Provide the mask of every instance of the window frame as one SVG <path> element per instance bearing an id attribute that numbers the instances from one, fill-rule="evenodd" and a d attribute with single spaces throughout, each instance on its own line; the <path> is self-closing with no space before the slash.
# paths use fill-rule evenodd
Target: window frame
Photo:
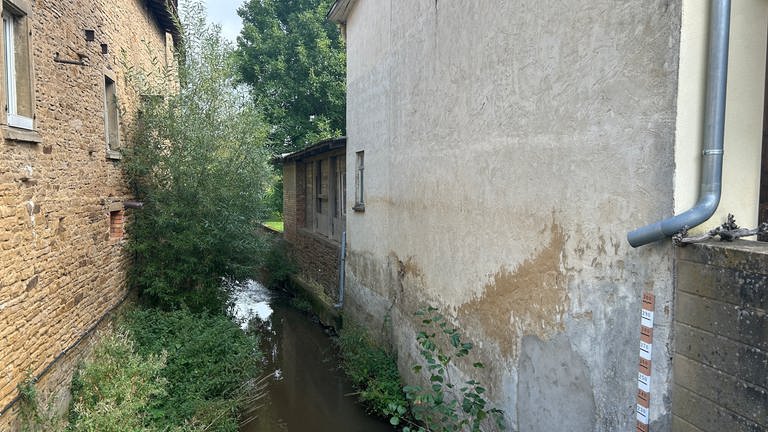
<path id="1" fill-rule="evenodd" d="M 365 168 L 364 159 L 364 151 L 357 151 L 355 154 L 356 158 L 355 177 L 355 203 L 352 209 L 357 212 L 365 212 L 365 189 L 364 172 Z"/>
<path id="2" fill-rule="evenodd" d="M 120 118 L 119 107 L 117 99 L 117 82 L 116 77 L 111 70 L 105 69 L 104 72 L 104 122 L 106 153 L 107 159 L 111 159 L 118 160 L 122 158 L 121 148 L 120 125 Z M 113 117 L 113 122 L 109 119 Z"/>
<path id="3" fill-rule="evenodd" d="M 28 131 L 35 131 L 35 117 L 36 103 L 34 89 L 33 59 L 29 29 L 29 21 L 31 10 L 29 3 L 24 0 L 3 0 L 2 5 L 3 29 L 2 34 L 3 87 L 5 106 L 5 122 L 9 127 Z M 19 37 L 26 37 L 26 54 L 25 52 L 27 67 L 28 99 L 31 117 L 18 113 L 19 96 L 18 91 L 17 57 L 18 53 L 17 41 Z M 16 32 L 16 27 L 19 20 L 23 20 L 23 28 L 27 30 L 20 36 Z"/>

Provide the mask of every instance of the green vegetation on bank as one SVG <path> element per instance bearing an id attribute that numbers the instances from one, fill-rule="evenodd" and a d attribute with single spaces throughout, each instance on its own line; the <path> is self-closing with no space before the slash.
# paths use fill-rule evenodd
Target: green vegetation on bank
<path id="1" fill-rule="evenodd" d="M 415 315 L 420 325 L 416 338 L 420 356 L 419 363 L 413 366 L 412 371 L 424 379 L 425 385 L 401 385 L 396 358 L 386 350 L 376 344 L 362 327 L 347 322 L 341 330 L 337 341 L 342 359 L 342 367 L 359 392 L 360 400 L 366 404 L 372 413 L 389 418 L 391 424 L 406 432 L 458 432 L 467 430 L 477 432 L 505 430 L 504 413 L 490 404 L 486 397 L 486 388 L 475 378 L 462 382 L 457 382 L 451 371 L 453 360 L 469 355 L 474 346 L 471 342 L 465 340 L 458 329 L 451 326 L 443 315 L 439 314 L 434 307 L 418 309 Z M 473 362 L 472 367 L 478 371 L 485 367 L 481 362 Z"/>
<path id="2" fill-rule="evenodd" d="M 406 400 L 402 387 L 395 357 L 386 350 L 376 345 L 362 327 L 346 321 L 344 326 L 339 332 L 337 342 L 342 358 L 342 365 L 343 369 L 359 392 L 359 397 L 366 405 L 372 413 L 381 416 L 389 415 L 388 407 L 393 404 L 400 406 L 406 406 Z"/>
<path id="3" fill-rule="evenodd" d="M 73 403 L 70 418 L 69 431 L 207 431 L 234 432 L 238 430 L 238 417 L 243 405 L 254 397 L 254 387 L 249 384 L 259 371 L 259 358 L 257 354 L 257 339 L 245 333 L 227 316 L 191 312 L 185 309 L 169 312 L 153 309 L 138 309 L 127 313 L 118 324 L 116 331 L 103 339 L 73 381 Z"/>

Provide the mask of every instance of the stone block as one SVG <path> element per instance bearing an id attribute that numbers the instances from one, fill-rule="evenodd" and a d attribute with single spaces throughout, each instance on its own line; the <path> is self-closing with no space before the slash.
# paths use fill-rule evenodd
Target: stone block
<path id="1" fill-rule="evenodd" d="M 768 429 L 768 391 L 764 388 L 755 386 L 732 376 L 682 356 L 676 356 L 674 362 L 673 371 L 675 382 L 685 386 L 689 390 L 706 399 L 717 402 L 720 407 L 724 408 L 736 416 L 742 417 L 763 427 Z"/>
<path id="2" fill-rule="evenodd" d="M 675 327 L 676 341 L 675 345 L 677 354 L 736 377 L 740 378 L 750 384 L 768 389 L 768 352 L 680 323 L 676 323 Z"/>
<path id="3" fill-rule="evenodd" d="M 768 316 L 761 310 L 748 307 L 744 308 L 731 304 L 692 295 L 681 291 L 677 296 L 676 320 L 682 323 L 752 346 L 764 351 L 768 350 Z"/>
<path id="4" fill-rule="evenodd" d="M 676 416 L 703 432 L 765 432 L 765 428 L 733 413 L 723 408 L 716 403 L 697 394 L 680 385 L 675 384 L 672 393 L 672 402 Z"/>

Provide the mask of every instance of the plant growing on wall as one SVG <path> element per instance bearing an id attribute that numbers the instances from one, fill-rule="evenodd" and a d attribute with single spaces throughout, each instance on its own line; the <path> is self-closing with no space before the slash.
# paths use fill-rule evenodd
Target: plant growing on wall
<path id="1" fill-rule="evenodd" d="M 268 155 L 263 146 L 267 131 L 247 91 L 236 83 L 232 47 L 220 37 L 220 29 L 205 22 L 205 9 L 201 2 L 195 0 L 182 9 L 183 43 L 178 66 L 179 84 L 177 91 L 169 92 L 154 83 L 151 76 L 135 69 L 128 72 L 144 96 L 132 136 L 133 146 L 127 153 L 123 166 L 136 197 L 145 204 L 143 208 L 132 212 L 133 220 L 128 228 L 129 238 L 128 248 L 135 258 L 130 280 L 152 303 L 168 308 L 189 307 L 194 310 L 222 310 L 227 297 L 221 286 L 221 277 L 252 277 L 256 272 L 264 246 L 256 230 L 257 222 L 266 216 L 263 201 L 271 176 Z"/>
<path id="2" fill-rule="evenodd" d="M 418 310 L 415 314 L 421 321 L 422 329 L 418 332 L 416 337 L 423 363 L 414 366 L 413 371 L 418 374 L 424 372 L 428 374 L 428 386 L 410 385 L 403 388 L 409 403 L 409 407 L 393 404 L 389 406 L 390 423 L 396 426 L 403 426 L 403 432 L 422 432 L 431 431 L 438 432 L 505 430 L 503 411 L 492 407 L 485 398 L 486 388 L 477 380 L 471 379 L 461 383 L 455 383 L 451 376 L 450 369 L 454 359 L 468 356 L 473 347 L 473 343 L 463 340 L 459 330 L 451 326 L 435 307 L 426 307 Z M 484 363 L 476 362 L 472 365 L 474 369 L 484 369 Z M 443 345 L 450 347 L 446 350 Z"/>

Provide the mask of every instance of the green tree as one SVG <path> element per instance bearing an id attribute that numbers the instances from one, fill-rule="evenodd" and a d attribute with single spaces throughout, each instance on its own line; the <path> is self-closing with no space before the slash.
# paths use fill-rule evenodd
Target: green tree
<path id="1" fill-rule="evenodd" d="M 182 8 L 183 45 L 179 57 L 184 60 L 178 64 L 179 87 L 169 94 L 161 88 L 165 83 L 153 84 L 153 77 L 141 71 L 130 71 L 131 76 L 143 95 L 166 95 L 162 97 L 145 97 L 139 112 L 133 137 L 134 144 L 123 165 L 136 197 L 145 203 L 143 209 L 133 212 L 134 218 L 129 227 L 129 249 L 136 258 L 130 275 L 132 283 L 140 288 L 142 294 L 154 303 L 167 308 L 186 306 L 195 310 L 223 308 L 228 297 L 221 287 L 221 277 L 244 277 L 254 275 L 263 246 L 256 232 L 256 223 L 264 217 L 264 195 L 271 178 L 267 152 L 263 146 L 267 130 L 247 92 L 237 85 L 233 48 L 222 39 L 219 27 L 206 24 L 204 6 L 198 1 L 191 1 Z"/>
<path id="2" fill-rule="evenodd" d="M 343 134 L 345 123 L 345 52 L 344 42 L 336 25 L 327 21 L 325 17 L 332 4 L 333 0 L 247 0 L 238 12 L 243 20 L 243 29 L 238 39 L 237 58 L 241 80 L 252 87 L 256 104 L 263 110 L 266 122 L 270 125 L 268 140 L 271 151 L 278 154 L 299 149 L 318 140 Z"/>

